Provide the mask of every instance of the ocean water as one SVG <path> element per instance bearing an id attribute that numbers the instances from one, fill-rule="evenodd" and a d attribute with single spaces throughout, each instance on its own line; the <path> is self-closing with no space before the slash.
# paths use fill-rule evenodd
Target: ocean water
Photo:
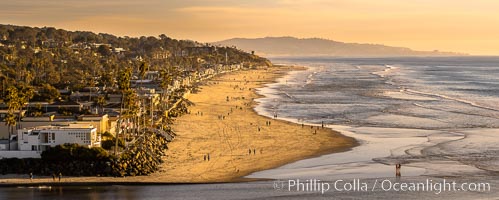
<path id="1" fill-rule="evenodd" d="M 325 123 L 330 127 L 358 140 L 361 144 L 350 151 L 295 162 L 276 169 L 254 173 L 248 177 L 255 178 L 320 178 L 324 179 L 347 178 L 367 178 L 394 177 L 394 164 L 401 163 L 403 176 L 448 176 L 459 177 L 496 175 L 499 169 L 499 57 L 450 57 L 448 58 L 365 58 L 361 59 L 331 58 L 300 58 L 274 59 L 273 63 L 280 63 L 307 66 L 308 70 L 291 72 L 277 83 L 271 84 L 258 91 L 267 97 L 257 100 L 261 103 L 256 109 L 261 114 L 271 116 L 275 113 L 282 119 L 298 123 L 315 124 Z"/>
<path id="2" fill-rule="evenodd" d="M 131 199 L 149 200 L 182 199 L 195 200 L 246 199 L 406 199 L 410 200 L 423 199 L 461 199 L 465 200 L 472 199 L 497 199 L 499 192 L 491 187 L 490 191 L 487 190 L 478 192 L 460 191 L 453 191 L 436 185 L 443 182 L 445 180 L 436 178 L 429 180 L 432 185 L 424 190 L 416 191 L 397 191 L 389 188 L 388 182 L 395 183 L 426 183 L 426 179 L 417 178 L 411 177 L 398 180 L 394 179 L 363 179 L 355 181 L 351 180 L 345 180 L 344 184 L 336 184 L 332 181 L 322 181 L 317 183 L 326 183 L 330 185 L 330 189 L 323 192 L 316 187 L 307 191 L 301 190 L 297 191 L 295 187 L 290 188 L 289 183 L 284 180 L 276 182 L 272 181 L 264 181 L 237 183 L 201 184 L 165 185 L 150 185 L 122 186 L 118 185 L 104 186 L 90 186 L 16 187 L 0 188 L 0 199 L 16 200 L 37 199 L 35 200 L 78 199 L 90 199 L 95 200 L 106 199 Z M 493 186 L 499 183 L 497 179 L 490 178 L 480 179 L 459 179 L 458 184 L 467 183 L 489 183 Z M 357 186 L 353 187 L 349 187 L 347 182 L 351 183 L 355 182 L 359 185 L 365 185 L 369 188 L 366 190 Z M 276 187 L 276 183 L 281 184 L 282 187 Z M 455 181 L 450 179 L 445 179 L 448 181 Z"/>

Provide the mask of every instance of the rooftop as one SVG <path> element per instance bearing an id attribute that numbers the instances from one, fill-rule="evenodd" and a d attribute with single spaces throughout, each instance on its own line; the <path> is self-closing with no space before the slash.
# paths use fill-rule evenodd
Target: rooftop
<path id="1" fill-rule="evenodd" d="M 39 126 L 28 128 L 24 128 L 21 130 L 91 130 L 95 128 L 90 124 L 70 124 L 68 125 L 55 125 Z"/>
<path id="2" fill-rule="evenodd" d="M 83 118 L 89 117 L 90 118 L 100 117 L 104 117 L 108 114 L 83 114 L 78 116 L 80 119 L 80 117 Z"/>

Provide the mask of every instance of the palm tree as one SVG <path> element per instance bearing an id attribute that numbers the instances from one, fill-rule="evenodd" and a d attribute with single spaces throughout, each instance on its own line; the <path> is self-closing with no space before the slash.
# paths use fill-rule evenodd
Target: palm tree
<path id="1" fill-rule="evenodd" d="M 123 103 L 124 105 L 123 106 L 124 108 L 128 108 L 125 115 L 123 115 L 125 119 L 126 118 L 131 118 L 137 114 L 139 109 L 137 103 L 138 102 L 137 95 L 136 91 L 132 89 L 128 89 L 124 91 Z"/>
<path id="2" fill-rule="evenodd" d="M 137 96 L 136 91 L 132 89 L 127 89 L 129 90 L 124 91 L 123 102 L 123 107 L 127 109 L 122 113 L 123 118 L 121 118 L 125 121 L 126 119 L 126 128 L 124 131 L 124 137 L 122 138 L 128 137 L 128 124 L 129 122 L 134 120 L 137 115 L 139 111 L 138 100 Z"/>
<path id="3" fill-rule="evenodd" d="M 9 136 L 8 140 L 9 144 L 9 151 L 11 147 L 10 142 L 11 144 L 11 136 L 17 123 L 16 117 L 14 113 L 17 110 L 19 110 L 19 114 L 20 116 L 21 99 L 19 98 L 18 89 L 14 86 L 9 86 L 7 89 L 8 95 L 7 93 L 6 101 L 8 108 L 8 113 L 5 119 L 6 125 L 9 126 Z"/>
<path id="4" fill-rule="evenodd" d="M 139 67 L 139 75 L 141 79 L 140 89 L 141 88 L 142 88 L 143 81 L 145 77 L 146 73 L 147 72 L 149 67 L 147 63 L 143 62 L 142 63 Z M 143 109 L 144 113 L 143 114 L 142 113 L 144 122 L 143 126 L 145 127 L 146 116 L 146 112 L 144 111 L 148 110 L 145 108 L 145 99 L 143 98 L 141 102 L 142 102 Z M 145 95 L 144 96 L 145 98 Z"/>
<path id="5" fill-rule="evenodd" d="M 118 143 L 120 126 L 123 121 L 123 111 L 126 93 L 130 90 L 130 81 L 132 74 L 132 69 L 128 67 L 126 67 L 126 68 L 120 71 L 118 77 L 118 87 L 122 94 L 120 110 L 120 116 L 118 120 L 117 127 L 115 146 L 115 155 L 117 155 Z"/>
<path id="6" fill-rule="evenodd" d="M 126 67 L 126 68 L 120 71 L 118 77 L 118 86 L 120 90 L 120 91 L 124 92 L 122 91 L 126 90 L 130 88 L 130 81 L 132 73 L 132 69 L 128 67 Z"/>
<path id="7" fill-rule="evenodd" d="M 15 127 L 17 123 L 15 115 L 14 115 L 10 110 L 5 118 L 5 122 L 8 127 L 9 127 L 9 140 L 8 138 L 9 146 L 9 151 L 11 148 L 11 137 L 13 132 L 13 128 Z"/>
<path id="8" fill-rule="evenodd" d="M 141 80 L 144 80 L 146 72 L 148 71 L 149 67 L 147 63 L 143 62 L 139 67 L 139 74 L 141 78 Z"/>
<path id="9" fill-rule="evenodd" d="M 33 98 L 34 94 L 34 88 L 28 85 L 22 85 L 20 91 L 19 95 L 21 106 L 26 103 L 28 103 L 31 98 Z"/>
<path id="10" fill-rule="evenodd" d="M 100 97 L 99 95 L 95 101 L 95 103 L 99 108 L 99 113 L 102 113 L 103 111 L 104 106 L 106 103 L 106 97 L 101 95 Z"/>
<path id="11" fill-rule="evenodd" d="M 33 98 L 34 94 L 34 90 L 31 86 L 27 85 L 22 85 L 20 89 L 18 91 L 19 109 L 19 113 L 18 120 L 20 125 L 21 115 L 21 111 L 24 105 L 28 103 L 31 98 Z M 29 106 L 28 104 L 27 109 Z"/>
<path id="12" fill-rule="evenodd" d="M 161 98 L 161 107 L 164 114 L 162 116 L 162 121 L 164 122 L 168 118 L 167 107 L 168 102 L 167 98 L 168 98 L 167 94 L 169 86 L 170 85 L 172 81 L 172 77 L 170 73 L 167 71 L 163 69 L 160 73 L 161 80 L 160 85 L 163 90 L 163 92 Z"/>

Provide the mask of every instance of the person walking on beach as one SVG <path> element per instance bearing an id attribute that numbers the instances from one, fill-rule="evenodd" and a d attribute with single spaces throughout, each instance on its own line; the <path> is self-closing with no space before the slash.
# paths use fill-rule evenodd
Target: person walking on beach
<path id="1" fill-rule="evenodd" d="M 56 181 L 56 177 L 55 173 L 52 173 L 52 177 L 54 182 Z"/>
<path id="2" fill-rule="evenodd" d="M 396 177 L 399 178 L 401 177 L 401 164 L 396 164 Z"/>
<path id="3" fill-rule="evenodd" d="M 58 175 L 58 179 L 60 183 L 62 178 L 62 173 L 60 172 Z"/>
<path id="4" fill-rule="evenodd" d="M 207 156 L 207 160 L 210 161 L 210 154 L 208 152 Z"/>
<path id="5" fill-rule="evenodd" d="M 33 180 L 33 175 L 30 171 L 29 176 L 31 183 Z"/>

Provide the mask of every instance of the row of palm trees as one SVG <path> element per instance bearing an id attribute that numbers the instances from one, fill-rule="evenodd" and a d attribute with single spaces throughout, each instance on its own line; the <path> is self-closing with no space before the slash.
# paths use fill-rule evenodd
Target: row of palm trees
<path id="1" fill-rule="evenodd" d="M 122 100 L 120 108 L 120 119 L 118 119 L 117 130 L 114 153 L 118 155 L 118 140 L 121 132 L 123 139 L 128 133 L 128 122 L 133 122 L 134 126 L 134 130 L 142 134 L 145 132 L 148 121 L 150 121 L 150 126 L 154 128 L 155 124 L 154 119 L 154 111 L 152 99 L 151 100 L 150 119 L 147 119 L 148 115 L 146 114 L 147 108 L 146 109 L 145 97 L 140 99 L 137 91 L 131 88 L 130 81 L 133 73 L 133 69 L 129 67 L 120 70 L 117 79 L 118 88 L 122 95 Z M 160 85 L 163 90 L 164 91 L 160 97 L 160 108 L 161 113 L 160 120 L 162 122 L 169 122 L 168 110 L 169 96 L 167 92 L 170 86 L 178 75 L 178 68 L 169 65 L 167 68 L 160 71 Z M 141 82 L 139 87 L 142 88 L 142 83 L 149 68 L 148 63 L 141 63 L 138 68 L 138 72 Z M 122 123 L 126 123 L 125 127 L 121 127 Z M 162 126 L 163 130 L 166 126 Z"/>

